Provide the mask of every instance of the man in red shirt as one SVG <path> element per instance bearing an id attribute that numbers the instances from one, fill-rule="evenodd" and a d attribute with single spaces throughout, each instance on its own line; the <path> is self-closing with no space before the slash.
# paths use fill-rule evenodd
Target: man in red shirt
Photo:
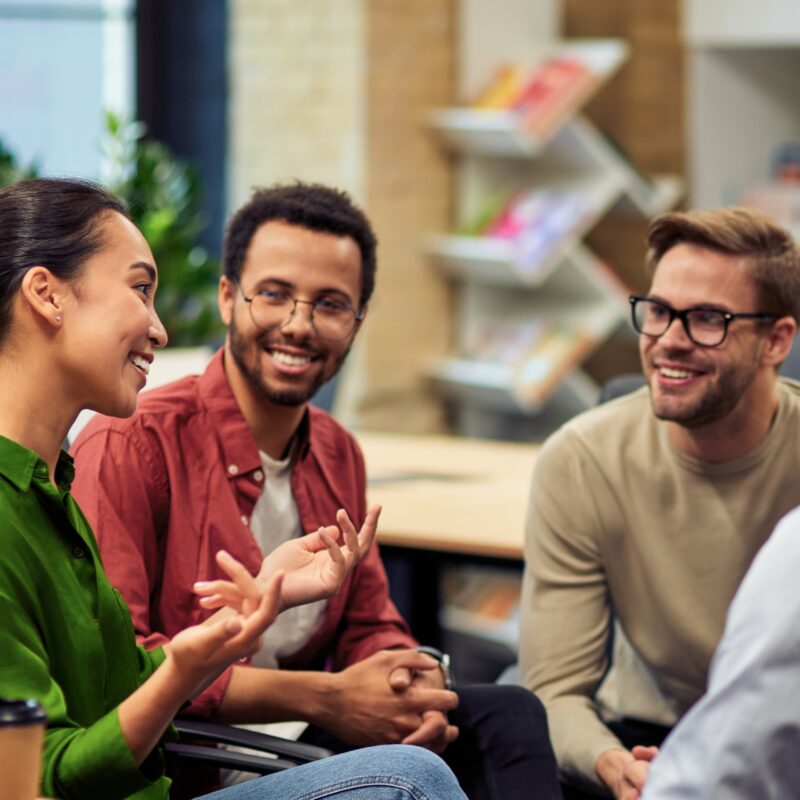
<path id="1" fill-rule="evenodd" d="M 185 378 L 142 396 L 136 414 L 127 420 L 94 417 L 74 443 L 77 474 L 72 490 L 96 532 L 108 574 L 128 602 L 139 638 L 154 647 L 211 613 L 195 604 L 193 583 L 216 576 L 215 551 L 226 549 L 256 574 L 265 555 L 286 540 L 331 523 L 343 507 L 358 528 L 366 518 L 364 462 L 356 441 L 331 417 L 307 402 L 338 371 L 365 317 L 374 285 L 376 240 L 368 221 L 344 193 L 317 185 L 297 184 L 258 191 L 232 218 L 226 232 L 218 303 L 228 336 L 203 375 Z M 238 724 L 304 719 L 348 747 L 397 741 L 424 746 L 443 754 L 471 797 L 511 800 L 538 786 L 537 798 L 558 797 L 554 763 L 541 706 L 531 693 L 517 687 L 475 686 L 449 692 L 442 663 L 417 651 L 417 644 L 389 597 L 387 579 L 375 546 L 333 598 L 281 614 L 250 664 L 231 668 L 196 698 L 188 712 Z"/>

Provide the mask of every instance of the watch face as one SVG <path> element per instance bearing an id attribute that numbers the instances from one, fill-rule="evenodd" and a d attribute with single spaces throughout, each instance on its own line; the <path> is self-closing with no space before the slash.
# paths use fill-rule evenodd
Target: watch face
<path id="1" fill-rule="evenodd" d="M 449 654 L 443 652 L 436 648 L 429 646 L 418 646 L 416 651 L 434 658 L 439 663 L 439 667 L 445 688 L 452 689 L 454 685 L 454 681 L 450 665 L 450 658 Z"/>

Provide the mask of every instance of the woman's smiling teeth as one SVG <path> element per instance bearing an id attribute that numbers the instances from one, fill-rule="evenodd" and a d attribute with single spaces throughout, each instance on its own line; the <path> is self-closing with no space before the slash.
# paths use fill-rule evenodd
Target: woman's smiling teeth
<path id="1" fill-rule="evenodd" d="M 282 351 L 272 350 L 271 355 L 277 362 L 290 366 L 301 366 L 311 363 L 311 356 L 305 356 L 291 355 Z"/>
<path id="2" fill-rule="evenodd" d="M 138 368 L 143 371 L 145 375 L 149 374 L 150 366 L 149 362 L 142 356 L 131 354 L 128 359 Z"/>

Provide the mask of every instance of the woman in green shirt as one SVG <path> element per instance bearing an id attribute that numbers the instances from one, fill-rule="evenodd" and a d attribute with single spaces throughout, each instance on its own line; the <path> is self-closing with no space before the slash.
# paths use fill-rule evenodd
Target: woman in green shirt
<path id="1" fill-rule="evenodd" d="M 81 408 L 121 417 L 133 413 L 156 349 L 163 347 L 167 338 L 153 305 L 158 276 L 150 248 L 117 199 L 90 183 L 65 180 L 33 180 L 0 190 L 0 697 L 39 699 L 49 715 L 43 754 L 43 794 L 64 799 L 167 798 L 169 786 L 159 748 L 174 715 L 189 698 L 233 662 L 258 650 L 261 635 L 282 608 L 331 595 L 372 542 L 377 521 L 376 508 L 358 534 L 342 511 L 339 516 L 345 546 L 336 544 L 336 525 L 287 544 L 255 579 L 228 554 L 218 553 L 218 564 L 230 579 L 196 586 L 208 606 L 223 608 L 203 625 L 185 629 L 166 646 L 149 653 L 137 646 L 127 606 L 105 577 L 93 534 L 69 491 L 74 466 L 60 446 Z M 286 771 L 219 792 L 227 800 L 314 798 L 464 798 L 444 763 L 419 748 L 396 746 L 364 750 Z"/>

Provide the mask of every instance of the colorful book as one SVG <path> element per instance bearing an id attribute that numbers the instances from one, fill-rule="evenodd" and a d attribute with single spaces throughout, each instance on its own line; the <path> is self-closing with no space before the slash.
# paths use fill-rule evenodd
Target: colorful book
<path id="1" fill-rule="evenodd" d="M 596 335 L 586 326 L 570 321 L 550 321 L 539 318 L 526 321 L 489 320 L 476 328 L 465 347 L 464 355 L 471 360 L 495 365 L 505 371 L 513 392 L 525 404 L 539 404 L 549 396 L 566 374 L 582 361 L 596 344 Z"/>
<path id="2" fill-rule="evenodd" d="M 484 236 L 503 239 L 513 242 L 514 260 L 521 272 L 531 275 L 544 269 L 560 244 L 571 235 L 589 210 L 586 197 L 578 192 L 555 189 L 535 189 L 516 192 L 498 210 L 494 217 L 487 217 L 485 210 L 480 220 L 469 226 L 470 230 Z"/>
<path id="3" fill-rule="evenodd" d="M 600 77 L 579 57 L 571 56 L 553 56 L 528 67 L 518 64 L 504 65 L 498 69 L 489 85 L 481 92 L 473 104 L 476 109 L 505 109 L 515 111 L 520 115 L 520 127 L 541 138 L 548 138 L 568 116 L 584 102 L 598 84 Z"/>

